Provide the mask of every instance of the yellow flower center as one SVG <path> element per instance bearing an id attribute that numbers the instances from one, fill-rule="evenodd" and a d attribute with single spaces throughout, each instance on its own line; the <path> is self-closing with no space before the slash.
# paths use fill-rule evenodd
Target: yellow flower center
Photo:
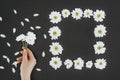
<path id="1" fill-rule="evenodd" d="M 56 35 L 58 33 L 55 31 L 54 30 L 53 35 Z"/>
<path id="2" fill-rule="evenodd" d="M 98 64 L 102 65 L 104 63 L 101 62 Z"/>
<path id="3" fill-rule="evenodd" d="M 58 50 L 58 46 L 55 46 L 54 49 L 57 50 Z"/>
<path id="4" fill-rule="evenodd" d="M 54 19 L 57 19 L 59 17 L 55 16 L 54 15 Z"/>
<path id="5" fill-rule="evenodd" d="M 56 61 L 54 61 L 54 64 L 58 64 L 58 62 Z"/>
<path id="6" fill-rule="evenodd" d="M 97 14 L 97 17 L 100 18 L 101 16 L 101 14 Z"/>
<path id="7" fill-rule="evenodd" d="M 67 15 L 67 12 L 63 13 L 66 15 Z"/>
<path id="8" fill-rule="evenodd" d="M 101 34 L 102 34 L 102 30 L 98 30 L 98 33 Z"/>
<path id="9" fill-rule="evenodd" d="M 80 62 L 77 62 L 77 65 L 80 65 Z"/>
<path id="10" fill-rule="evenodd" d="M 99 50 L 103 48 L 100 46 L 97 47 L 98 51 Z"/>
<path id="11" fill-rule="evenodd" d="M 89 15 L 89 12 L 87 12 L 87 15 Z"/>
<path id="12" fill-rule="evenodd" d="M 80 13 L 76 12 L 76 16 L 80 15 L 78 14 Z"/>

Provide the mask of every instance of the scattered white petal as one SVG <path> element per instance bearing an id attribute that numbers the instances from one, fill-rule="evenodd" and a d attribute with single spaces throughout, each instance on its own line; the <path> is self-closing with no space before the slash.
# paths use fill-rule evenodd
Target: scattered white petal
<path id="1" fill-rule="evenodd" d="M 10 63 L 10 59 L 5 55 L 3 55 L 3 58 L 7 60 L 8 63 Z"/>
<path id="2" fill-rule="evenodd" d="M 31 30 L 35 30 L 34 27 L 31 26 L 30 28 Z"/>
<path id="3" fill-rule="evenodd" d="M 41 29 L 41 26 L 36 26 L 35 28 L 37 29 Z"/>
<path id="4" fill-rule="evenodd" d="M 36 68 L 36 71 L 41 71 L 41 69 L 40 68 Z"/>
<path id="5" fill-rule="evenodd" d="M 21 20 L 21 25 L 24 26 L 24 22 L 22 21 Z"/>
<path id="6" fill-rule="evenodd" d="M 27 18 L 23 19 L 27 22 L 29 22 L 31 21 Z"/>
<path id="7" fill-rule="evenodd" d="M 14 8 L 13 12 L 16 14 L 17 14 L 17 12 Z"/>
<path id="8" fill-rule="evenodd" d="M 12 72 L 15 73 L 16 72 L 15 68 L 12 68 Z"/>
<path id="9" fill-rule="evenodd" d="M 2 21 L 2 17 L 0 17 L 0 21 Z"/>
<path id="10" fill-rule="evenodd" d="M 11 44 L 8 42 L 6 43 L 8 47 L 11 47 Z"/>
<path id="11" fill-rule="evenodd" d="M 20 52 L 15 52 L 14 54 L 16 57 L 19 53 Z"/>
<path id="12" fill-rule="evenodd" d="M 5 69 L 4 66 L 0 66 L 0 69 Z"/>
<path id="13" fill-rule="evenodd" d="M 42 34 L 44 35 L 44 39 L 48 39 L 47 38 L 46 34 Z"/>
<path id="14" fill-rule="evenodd" d="M 35 17 L 40 16 L 38 15 L 40 14 L 36 13 L 32 15 Z"/>
<path id="15" fill-rule="evenodd" d="M 13 65 L 17 68 L 18 61 L 15 61 L 11 64 Z"/>
<path id="16" fill-rule="evenodd" d="M 13 33 L 16 33 L 16 28 L 13 28 Z"/>
<path id="17" fill-rule="evenodd" d="M 45 57 L 45 52 L 43 50 L 42 55 L 42 57 Z"/>
<path id="18" fill-rule="evenodd" d="M 0 34 L 1 39 L 2 38 L 6 38 L 6 35 L 4 34 Z"/>

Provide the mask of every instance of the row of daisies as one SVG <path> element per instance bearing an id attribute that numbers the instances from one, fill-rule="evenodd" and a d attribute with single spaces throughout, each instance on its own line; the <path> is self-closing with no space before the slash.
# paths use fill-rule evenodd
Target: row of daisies
<path id="1" fill-rule="evenodd" d="M 98 9 L 95 11 L 94 11 L 90 9 L 85 9 L 84 11 L 80 8 L 75 8 L 74 11 L 73 9 L 71 13 L 70 10 L 66 9 L 63 9 L 61 12 L 61 13 L 57 11 L 52 11 L 49 16 L 50 22 L 54 23 L 52 24 L 56 24 L 60 22 L 61 22 L 62 18 L 63 16 L 63 18 L 67 18 L 71 15 L 73 19 L 78 20 L 82 18 L 82 17 L 85 18 L 90 18 L 92 15 L 94 19 L 94 21 L 98 22 L 102 22 L 105 18 L 105 16 L 106 16 L 104 11 L 102 10 L 98 10 Z"/>

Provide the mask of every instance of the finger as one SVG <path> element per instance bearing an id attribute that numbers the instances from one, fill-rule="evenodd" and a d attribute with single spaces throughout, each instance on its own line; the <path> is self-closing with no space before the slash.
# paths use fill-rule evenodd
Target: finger
<path id="1" fill-rule="evenodd" d="M 18 57 L 17 60 L 19 63 L 22 62 L 22 57 Z"/>
<path id="2" fill-rule="evenodd" d="M 24 52 L 22 51 L 24 50 L 18 52 L 22 54 Z"/>
<path id="3" fill-rule="evenodd" d="M 29 59 L 35 59 L 35 58 L 31 50 L 27 48 L 27 52 L 28 52 Z"/>
<path id="4" fill-rule="evenodd" d="M 23 53 L 23 61 L 27 61 L 28 60 L 26 48 L 25 50 L 24 48 Z"/>

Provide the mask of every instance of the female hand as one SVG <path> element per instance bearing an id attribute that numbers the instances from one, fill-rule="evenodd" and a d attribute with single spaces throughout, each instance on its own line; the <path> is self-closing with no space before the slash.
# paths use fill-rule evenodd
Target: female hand
<path id="1" fill-rule="evenodd" d="M 28 49 L 22 49 L 24 50 L 20 52 L 22 55 L 23 56 L 16 59 L 18 60 L 16 61 L 21 62 L 20 71 L 21 79 L 24 80 L 30 80 L 30 78 L 32 71 L 36 64 L 36 60 L 31 50 L 27 48 Z"/>

